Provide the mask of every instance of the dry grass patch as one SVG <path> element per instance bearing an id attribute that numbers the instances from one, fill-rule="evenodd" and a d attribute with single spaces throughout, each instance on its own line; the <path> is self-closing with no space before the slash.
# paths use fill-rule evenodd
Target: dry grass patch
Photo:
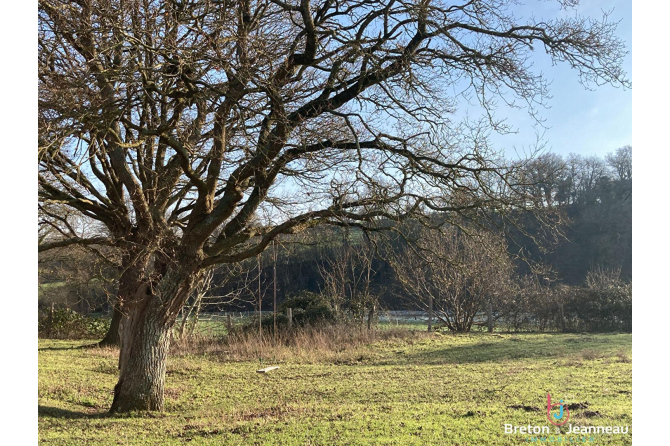
<path id="1" fill-rule="evenodd" d="M 107 346 L 103 347 L 100 347 L 96 345 L 91 346 L 85 346 L 89 354 L 93 356 L 105 358 L 110 358 L 117 359 L 119 354 L 119 347 L 111 347 Z"/>
<path id="2" fill-rule="evenodd" d="M 579 352 L 579 355 L 582 359 L 587 360 L 594 360 L 598 359 L 602 357 L 602 354 L 593 349 L 587 348 L 589 349 L 584 349 Z"/>
<path id="3" fill-rule="evenodd" d="M 623 350 L 619 350 L 616 354 L 616 358 L 615 362 L 624 363 L 631 363 L 632 359 L 629 355 L 627 351 Z"/>
<path id="4" fill-rule="evenodd" d="M 225 337 L 217 338 L 195 336 L 190 338 L 174 341 L 172 351 L 175 355 L 216 355 L 225 359 L 235 361 L 255 360 L 261 358 L 271 358 L 275 362 L 317 363 L 328 362 L 338 364 L 360 362 L 376 358 L 376 356 L 367 350 L 372 344 L 390 342 L 402 342 L 412 345 L 417 340 L 430 337 L 430 333 L 414 331 L 404 328 L 393 328 L 382 330 L 368 330 L 356 325 L 339 324 L 315 327 L 309 326 L 283 331 L 274 336 L 270 333 L 259 334 L 256 330 L 236 331 Z"/>

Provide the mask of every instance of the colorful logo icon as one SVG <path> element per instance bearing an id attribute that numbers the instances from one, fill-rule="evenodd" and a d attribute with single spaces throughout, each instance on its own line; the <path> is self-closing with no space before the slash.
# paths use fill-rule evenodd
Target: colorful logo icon
<path id="1" fill-rule="evenodd" d="M 560 400 L 559 403 L 552 404 L 550 394 L 547 394 L 547 417 L 550 423 L 556 426 L 561 426 L 567 423 L 570 415 L 569 413 L 569 409 L 563 404 L 563 400 Z M 558 413 L 552 413 L 552 410 L 556 407 L 558 407 Z"/>

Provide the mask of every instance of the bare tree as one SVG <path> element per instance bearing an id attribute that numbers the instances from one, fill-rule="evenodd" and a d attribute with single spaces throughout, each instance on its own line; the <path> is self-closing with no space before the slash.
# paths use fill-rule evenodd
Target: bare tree
<path id="1" fill-rule="evenodd" d="M 197 327 L 200 315 L 204 311 L 221 311 L 225 308 L 237 305 L 246 305 L 256 303 L 257 299 L 256 293 L 250 290 L 257 284 L 261 271 L 255 270 L 249 261 L 232 264 L 225 264 L 213 266 L 203 272 L 199 282 L 193 289 L 191 295 L 182 309 L 179 331 L 180 337 L 191 336 Z"/>
<path id="2" fill-rule="evenodd" d="M 550 207 L 555 206 L 560 191 L 562 180 L 565 175 L 565 163 L 560 155 L 552 153 L 545 153 L 532 160 L 526 165 L 525 170 L 526 179 L 529 189 L 529 193 L 535 197 L 537 205 L 543 207 Z"/>
<path id="3" fill-rule="evenodd" d="M 165 370 L 171 328 L 197 281 L 200 271 L 218 263 L 234 263 L 260 254 L 277 235 L 324 223 L 379 228 L 378 219 L 393 221 L 431 210 L 455 213 L 488 208 L 502 215 L 529 205 L 514 179 L 515 171 L 486 145 L 486 129 L 506 130 L 494 115 L 496 98 L 531 108 L 548 96 L 546 79 L 531 70 L 530 53 L 541 47 L 556 61 L 572 65 L 584 82 L 628 85 L 620 64 L 625 51 L 612 22 L 575 17 L 550 21 L 516 21 L 505 0 L 382 2 L 313 0 L 203 1 L 151 0 L 39 0 L 39 64 L 39 195 L 41 203 L 61 203 L 104 225 L 101 236 L 44 240 L 41 250 L 64 244 L 113 245 L 123 252 L 118 300 L 123 314 L 119 380 L 115 389 L 111 412 L 164 408 Z M 471 93 L 484 106 L 487 118 L 474 124 L 456 125 L 446 118 L 455 106 L 454 88 Z M 567 8 L 576 1 L 562 1 Z"/>
<path id="4" fill-rule="evenodd" d="M 454 226 L 442 226 L 439 230 L 422 228 L 416 236 L 416 240 L 391 256 L 391 262 L 402 287 L 415 305 L 426 311 L 431 311 L 441 323 L 452 331 L 469 331 L 474 323 L 477 313 L 484 309 L 486 303 L 495 301 L 499 295 L 502 298 L 512 290 L 512 276 L 514 268 L 507 252 L 507 246 L 503 239 L 485 231 L 472 231 L 468 233 L 462 229 Z"/>
<path id="5" fill-rule="evenodd" d="M 192 336 L 197 326 L 204 296 L 210 287 L 214 274 L 212 267 L 204 271 L 199 282 L 192 291 L 191 295 L 182 308 L 181 313 L 181 322 L 179 328 L 179 335 L 182 340 L 186 336 Z"/>
<path id="6" fill-rule="evenodd" d="M 606 155 L 606 162 L 615 172 L 618 179 L 623 181 L 628 180 L 632 180 L 632 145 L 628 145 L 618 148 L 615 153 Z"/>
<path id="7" fill-rule="evenodd" d="M 44 244 L 52 248 L 40 254 L 40 280 L 45 275 L 57 275 L 61 281 L 66 281 L 66 286 L 59 289 L 50 289 L 48 293 L 41 287 L 41 295 L 53 298 L 54 291 L 71 292 L 75 287 L 80 312 L 86 312 L 91 305 L 95 307 L 100 306 L 101 300 L 114 311 L 109 330 L 105 336 L 98 344 L 102 346 L 119 345 L 119 325 L 122 315 L 118 308 L 115 290 L 118 286 L 118 279 L 120 272 L 119 249 L 96 246 L 92 244 L 84 244 L 80 245 L 68 243 L 72 240 L 105 240 L 98 235 L 105 232 L 99 223 L 84 216 L 76 210 L 59 203 L 42 203 L 38 210 L 38 245 L 42 252 Z M 92 293 L 106 297 L 99 297 L 91 303 Z M 53 243 L 54 237 L 59 241 Z"/>
<path id="8" fill-rule="evenodd" d="M 323 294 L 327 296 L 337 315 L 342 316 L 346 311 L 356 319 L 361 320 L 377 306 L 377 297 L 371 288 L 372 282 L 375 275 L 373 268 L 373 262 L 375 253 L 369 237 L 359 231 L 360 240 L 353 240 L 349 230 L 344 230 L 342 244 L 333 249 L 332 257 L 328 259 L 319 267 L 319 272 L 324 282 Z"/>

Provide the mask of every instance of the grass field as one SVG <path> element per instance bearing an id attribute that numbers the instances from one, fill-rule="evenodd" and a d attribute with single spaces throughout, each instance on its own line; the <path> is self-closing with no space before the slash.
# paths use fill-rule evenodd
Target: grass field
<path id="1" fill-rule="evenodd" d="M 258 374 L 259 360 L 232 361 L 225 353 L 178 354 L 169 358 L 165 412 L 108 417 L 105 412 L 110 405 L 117 376 L 116 350 L 74 348 L 91 341 L 39 341 L 39 441 L 57 444 L 209 444 L 346 445 L 369 444 L 409 445 L 413 444 L 464 445 L 526 444 L 532 436 L 504 433 L 504 424 L 549 426 L 546 417 L 547 393 L 572 405 L 569 422 L 582 426 L 630 426 L 632 422 L 631 334 L 498 334 L 476 333 L 464 335 L 415 333 L 345 349 L 322 359 L 301 355 L 276 361 L 281 368 L 267 374 Z M 632 435 L 592 434 L 590 444 L 631 444 Z M 559 435 L 552 426 L 552 437 L 562 437 L 564 442 L 580 440 L 580 436 Z M 266 359 L 262 365 L 271 365 L 273 361 Z"/>

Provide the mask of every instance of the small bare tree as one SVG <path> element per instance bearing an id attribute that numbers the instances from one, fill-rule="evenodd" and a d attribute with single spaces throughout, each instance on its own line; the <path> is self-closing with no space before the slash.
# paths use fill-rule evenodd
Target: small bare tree
<path id="1" fill-rule="evenodd" d="M 181 321 L 179 328 L 179 337 L 189 336 L 193 334 L 203 311 L 217 311 L 237 305 L 257 304 L 258 295 L 250 290 L 257 284 L 261 271 L 253 268 L 252 262 L 241 262 L 236 264 L 217 265 L 204 271 L 198 283 L 194 288 L 191 295 L 182 310 Z"/>
<path id="2" fill-rule="evenodd" d="M 60 282 L 64 286 L 48 287 L 40 286 L 40 295 L 46 299 L 56 299 L 67 305 L 77 304 L 76 308 L 84 314 L 90 309 L 110 306 L 115 309 L 116 293 L 121 264 L 119 250 L 108 246 L 49 243 L 56 238 L 61 241 L 71 239 L 94 239 L 105 230 L 95 221 L 68 207 L 58 203 L 39 204 L 38 211 L 38 247 L 46 243 L 52 246 L 51 250 L 41 251 L 38 258 L 40 284 L 47 282 Z M 111 325 L 118 331 L 118 325 L 113 324 L 121 318 L 116 317 Z"/>
<path id="3" fill-rule="evenodd" d="M 499 295 L 505 295 L 511 288 L 513 265 L 507 253 L 506 244 L 502 238 L 492 233 L 472 230 L 467 234 L 463 229 L 452 226 L 443 226 L 438 229 L 421 229 L 415 240 L 391 256 L 391 262 L 402 288 L 414 305 L 426 311 L 432 311 L 438 321 L 451 330 L 456 331 L 469 331 L 474 323 L 477 313 L 483 309 L 485 304 Z"/>
<path id="4" fill-rule="evenodd" d="M 189 298 L 182 309 L 181 316 L 181 322 L 179 328 L 179 336 L 182 340 L 187 336 L 192 336 L 194 333 L 198 323 L 203 300 L 204 296 L 210 288 L 214 274 L 213 267 L 202 272 L 202 275 L 198 284 L 194 288 Z"/>
<path id="5" fill-rule="evenodd" d="M 632 180 L 632 145 L 627 145 L 617 149 L 615 153 L 608 154 L 606 157 L 606 162 L 615 173 L 616 174 L 616 178 L 622 181 L 627 180 Z"/>
<path id="6" fill-rule="evenodd" d="M 342 316 L 345 311 L 358 320 L 362 320 L 366 315 L 374 313 L 378 299 L 371 287 L 375 272 L 373 268 L 374 253 L 373 246 L 369 238 L 369 234 L 357 233 L 361 237 L 357 240 L 352 240 L 350 230 L 344 230 L 342 244 L 332 250 L 332 257 L 328 259 L 319 267 L 319 272 L 324 282 L 323 294 L 327 296 L 337 314 Z"/>

